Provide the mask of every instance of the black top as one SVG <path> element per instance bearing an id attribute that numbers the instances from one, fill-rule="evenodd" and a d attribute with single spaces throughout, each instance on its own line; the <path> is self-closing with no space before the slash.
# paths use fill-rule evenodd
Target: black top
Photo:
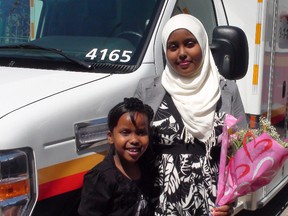
<path id="1" fill-rule="evenodd" d="M 111 149 L 103 161 L 90 170 L 85 176 L 83 186 L 80 205 L 78 211 L 81 216 L 118 216 L 122 215 L 129 216 L 145 216 L 150 215 L 149 193 L 151 185 L 144 174 L 142 179 L 138 181 L 132 181 L 122 174 L 115 166 L 113 158 L 113 151 Z"/>

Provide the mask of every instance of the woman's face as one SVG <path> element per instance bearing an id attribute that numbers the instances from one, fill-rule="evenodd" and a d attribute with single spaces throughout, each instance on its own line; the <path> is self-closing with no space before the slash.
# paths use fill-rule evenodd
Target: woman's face
<path id="1" fill-rule="evenodd" d="M 194 75 L 196 71 L 201 64 L 202 60 L 202 52 L 199 44 L 197 40 L 192 33 L 185 29 L 178 29 L 173 31 L 169 37 L 167 42 L 166 53 L 167 58 L 170 64 L 179 75 L 186 77 Z"/>

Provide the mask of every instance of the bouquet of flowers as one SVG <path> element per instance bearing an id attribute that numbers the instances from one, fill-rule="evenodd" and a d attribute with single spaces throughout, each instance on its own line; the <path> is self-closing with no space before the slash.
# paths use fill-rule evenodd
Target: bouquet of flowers
<path id="1" fill-rule="evenodd" d="M 228 114 L 224 123 L 222 139 L 221 156 L 219 170 L 218 187 L 216 204 L 221 205 L 232 203 L 239 197 L 255 191 L 271 182 L 288 157 L 288 143 L 281 140 L 279 135 L 276 130 L 267 119 L 263 118 L 260 119 L 260 128 L 253 130 L 248 129 L 244 130 L 236 130 L 238 120 L 234 117 Z M 228 154 L 228 148 L 232 150 Z M 227 164 L 227 159 L 229 160 Z"/>

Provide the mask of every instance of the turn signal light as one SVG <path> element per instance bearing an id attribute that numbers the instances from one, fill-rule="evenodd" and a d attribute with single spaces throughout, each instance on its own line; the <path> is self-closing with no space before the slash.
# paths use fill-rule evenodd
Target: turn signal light
<path id="1" fill-rule="evenodd" d="M 30 192 L 30 184 L 28 179 L 27 178 L 23 179 L 17 179 L 13 178 L 15 179 L 5 179 L 5 181 L 0 181 L 0 201 L 4 201 L 4 200 L 19 196 L 25 195 L 27 196 Z"/>

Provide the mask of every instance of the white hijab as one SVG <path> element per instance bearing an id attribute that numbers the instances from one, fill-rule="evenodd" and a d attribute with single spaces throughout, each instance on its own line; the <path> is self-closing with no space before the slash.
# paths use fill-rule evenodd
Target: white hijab
<path id="1" fill-rule="evenodd" d="M 199 68 L 192 77 L 184 77 L 177 74 L 169 63 L 166 56 L 167 64 L 162 75 L 162 84 L 166 90 L 171 96 L 184 122 L 185 142 L 193 141 L 194 137 L 205 143 L 209 142 L 209 138 L 214 135 L 214 129 L 213 125 L 216 105 L 220 97 L 220 88 L 219 83 L 220 79 L 220 75 L 216 66 L 209 47 L 209 43 L 207 34 L 201 22 L 193 16 L 186 14 L 180 14 L 171 18 L 164 27 L 162 34 L 162 41 L 165 54 L 166 54 L 166 48 L 168 39 L 171 33 L 177 29 L 185 29 L 191 32 L 196 38 L 201 48 L 203 57 L 201 66 Z"/>

